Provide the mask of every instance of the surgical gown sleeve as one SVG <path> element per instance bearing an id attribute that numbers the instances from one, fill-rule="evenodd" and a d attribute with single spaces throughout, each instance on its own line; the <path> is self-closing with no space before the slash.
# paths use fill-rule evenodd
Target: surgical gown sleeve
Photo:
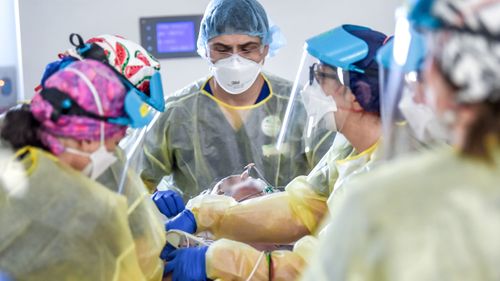
<path id="1" fill-rule="evenodd" d="M 306 236 L 297 242 L 294 247 L 293 251 L 278 250 L 267 253 L 259 251 L 246 244 L 239 242 L 223 239 L 217 241 L 209 247 L 206 256 L 206 267 L 207 275 L 210 279 L 217 280 L 245 280 L 252 275 L 251 280 L 294 280 L 302 270 L 310 254 L 316 245 L 316 238 L 311 236 Z"/>
<path id="2" fill-rule="evenodd" d="M 285 191 L 249 200 L 239 203 L 230 197 L 213 195 L 201 195 L 189 201 L 187 207 L 194 213 L 197 223 L 198 231 L 209 231 L 219 238 L 228 238 L 239 241 L 246 242 L 291 243 L 304 236 L 315 232 L 319 223 L 327 211 L 327 199 L 338 175 L 335 166 L 335 160 L 346 157 L 353 149 L 350 145 L 333 146 L 308 176 L 297 177 L 288 184 Z"/>
<path id="3" fill-rule="evenodd" d="M 151 128 L 150 128 L 144 141 L 143 151 L 145 156 L 141 164 L 140 171 L 141 169 L 141 177 L 145 185 L 150 191 L 154 191 L 164 175 L 170 175 L 172 172 L 173 161 L 173 156 L 170 150 L 170 146 L 168 137 L 169 123 L 169 111 L 168 109 L 163 113 L 159 113 L 159 118 L 153 122 L 155 122 Z"/>
<path id="4" fill-rule="evenodd" d="M 217 237 L 222 237 L 245 242 L 280 243 L 291 243 L 315 230 L 316 225 L 326 211 L 326 198 L 316 194 L 305 186 L 297 183 L 298 187 L 292 192 L 282 192 L 238 203 L 231 197 L 216 195 L 203 196 L 195 198 L 189 202 L 187 207 L 192 211 L 196 218 L 198 231 L 209 231 Z M 293 194 L 301 193 L 303 197 L 296 201 Z M 302 221 L 305 217 L 309 221 Z M 302 215 L 296 212 L 303 212 Z"/>

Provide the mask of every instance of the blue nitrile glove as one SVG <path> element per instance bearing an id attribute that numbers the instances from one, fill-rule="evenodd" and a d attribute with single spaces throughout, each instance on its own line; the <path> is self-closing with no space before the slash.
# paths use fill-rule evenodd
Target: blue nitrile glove
<path id="1" fill-rule="evenodd" d="M 0 271 L 0 281 L 10 281 L 12 280 L 8 274 L 3 272 L 4 271 Z"/>
<path id="2" fill-rule="evenodd" d="M 190 210 L 186 209 L 183 210 L 183 211 L 173 218 L 168 221 L 165 226 L 166 230 L 166 231 L 174 229 L 181 230 L 188 233 L 193 234 L 196 232 L 197 227 L 195 218 L 193 214 Z"/>
<path id="3" fill-rule="evenodd" d="M 168 273 L 172 273 L 172 281 L 203 281 L 207 280 L 206 269 L 206 263 L 205 256 L 209 246 L 202 246 L 198 247 L 178 249 L 169 254 L 167 258 L 167 262 L 164 271 L 164 276 L 168 274 Z"/>
<path id="4" fill-rule="evenodd" d="M 177 192 L 170 190 L 164 191 L 157 191 L 152 195 L 152 199 L 162 214 L 169 218 L 174 217 L 185 209 L 185 205 L 181 196 Z"/>
<path id="5" fill-rule="evenodd" d="M 196 232 L 197 227 L 195 218 L 192 212 L 187 209 L 185 209 L 175 217 L 171 219 L 166 223 L 165 227 L 166 231 L 172 230 L 174 229 L 181 230 L 188 233 L 193 234 Z M 163 249 L 160 255 L 161 259 L 165 260 L 169 254 L 175 250 L 175 247 L 167 243 Z"/>
<path id="6" fill-rule="evenodd" d="M 172 246 L 172 245 L 167 242 L 163 249 L 162 250 L 160 254 L 160 258 L 163 260 L 166 260 L 169 254 L 176 250 L 176 248 Z"/>

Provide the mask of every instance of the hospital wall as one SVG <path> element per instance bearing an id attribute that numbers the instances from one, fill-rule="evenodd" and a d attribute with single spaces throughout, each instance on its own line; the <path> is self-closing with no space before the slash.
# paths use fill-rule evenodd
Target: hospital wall
<path id="1" fill-rule="evenodd" d="M 22 56 L 24 72 L 24 86 L 26 99 L 32 97 L 34 88 L 38 83 L 45 65 L 57 58 L 57 53 L 70 48 L 68 37 L 73 32 L 79 33 L 85 38 L 100 34 L 116 34 L 140 42 L 139 25 L 139 17 L 187 15 L 203 13 L 209 0 L 183 0 L 179 1 L 155 0 L 17 0 L 19 4 L 21 34 Z M 349 23 L 367 25 L 387 33 L 392 33 L 394 25 L 394 9 L 403 2 L 399 0 L 287 0 L 261 0 L 272 20 L 281 27 L 287 39 L 287 45 L 274 57 L 267 60 L 264 69 L 291 80 L 294 78 L 300 59 L 305 39 L 340 24 Z M 206 61 L 200 58 L 161 60 L 165 92 L 170 93 L 197 79 L 208 74 L 208 66 Z"/>
<path id="2" fill-rule="evenodd" d="M 0 112 L 7 109 L 11 106 L 15 104 L 17 99 L 22 99 L 22 97 L 18 98 L 19 94 L 22 93 L 22 75 L 20 65 L 21 65 L 20 61 L 21 55 L 18 51 L 18 34 L 16 27 L 18 22 L 17 11 L 17 0 L 0 0 L 0 36 L 1 40 L 0 47 Z"/>

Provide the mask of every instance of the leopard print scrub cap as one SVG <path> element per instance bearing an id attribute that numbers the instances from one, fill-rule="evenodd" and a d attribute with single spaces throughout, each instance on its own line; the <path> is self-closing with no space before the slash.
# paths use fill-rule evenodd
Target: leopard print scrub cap
<path id="1" fill-rule="evenodd" d="M 445 73 L 454 84 L 459 87 L 458 100 L 464 103 L 473 103 L 487 101 L 496 102 L 500 100 L 500 0 L 435 0 L 431 8 L 431 14 L 441 22 L 441 27 L 437 27 L 431 36 L 431 46 L 434 51 L 434 55 Z"/>

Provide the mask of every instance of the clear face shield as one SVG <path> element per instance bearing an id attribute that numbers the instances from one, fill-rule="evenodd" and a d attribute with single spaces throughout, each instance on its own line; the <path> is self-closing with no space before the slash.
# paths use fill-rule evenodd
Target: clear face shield
<path id="1" fill-rule="evenodd" d="M 346 93 L 347 87 L 343 84 L 349 81 L 349 72 L 339 68 L 333 68 L 327 65 L 323 64 L 316 58 L 312 56 L 306 51 L 304 51 L 292 90 L 281 130 L 278 138 L 277 145 L 278 150 L 286 149 L 286 143 L 291 139 L 298 136 L 302 137 L 306 153 L 314 150 L 320 136 L 331 135 L 340 130 L 343 124 L 335 116 L 342 102 L 338 100 Z M 293 131 L 298 127 L 292 125 L 303 122 L 303 131 L 298 133 Z"/>
<path id="2" fill-rule="evenodd" d="M 425 99 L 424 87 L 421 75 L 425 58 L 425 41 L 422 35 L 412 29 L 406 17 L 406 10 L 398 9 L 396 13 L 397 18 L 396 29 L 394 40 L 388 43 L 379 51 L 377 58 L 379 65 L 381 92 L 381 110 L 384 138 L 384 155 L 386 159 L 392 159 L 408 152 L 417 151 L 434 144 L 444 142 L 445 136 L 444 132 L 436 120 L 434 112 Z"/>
<path id="3" fill-rule="evenodd" d="M 161 114 L 160 112 L 154 112 L 152 120 L 146 127 L 135 129 L 129 128 L 125 137 L 119 142 L 120 163 L 120 167 L 115 167 L 116 171 L 114 171 L 118 184 L 117 191 L 121 194 L 126 193 L 129 185 L 131 184 L 131 180 L 135 181 L 139 180 L 142 187 L 143 183 L 140 177 L 140 168 L 144 159 L 143 146 L 145 141 L 145 137 L 147 133 L 158 120 Z M 174 190 L 181 193 L 180 190 Z M 139 184 L 138 182 L 133 184 Z"/>

